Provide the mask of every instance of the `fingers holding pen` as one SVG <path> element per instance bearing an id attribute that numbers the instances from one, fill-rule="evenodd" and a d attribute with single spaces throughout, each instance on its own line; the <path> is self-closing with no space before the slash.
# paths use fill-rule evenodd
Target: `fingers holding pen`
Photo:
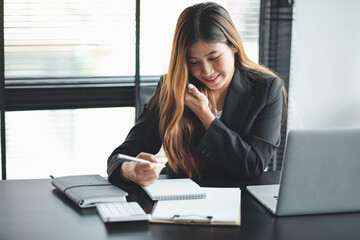
<path id="1" fill-rule="evenodd" d="M 134 170 L 136 181 L 139 185 L 143 186 L 147 186 L 149 185 L 158 179 L 159 175 L 159 173 L 158 169 L 155 164 L 149 163 L 136 163 L 135 169 Z"/>
<path id="2" fill-rule="evenodd" d="M 136 156 L 137 158 L 147 160 L 153 163 L 157 163 L 158 162 L 153 154 L 142 152 L 140 153 Z"/>
<path id="3" fill-rule="evenodd" d="M 128 161 L 123 163 L 121 169 L 122 176 L 126 179 L 134 182 L 142 186 L 147 186 L 149 185 L 158 179 L 161 168 L 158 167 L 157 162 L 154 155 L 146 153 L 141 153 L 136 157 L 147 161 L 142 162 L 130 161 Z"/>
<path id="4" fill-rule="evenodd" d="M 160 171 L 155 163 L 131 162 L 124 162 L 123 165 L 123 174 L 125 175 L 126 179 L 130 180 L 140 185 L 141 186 L 147 186 L 149 185 L 158 179 Z"/>

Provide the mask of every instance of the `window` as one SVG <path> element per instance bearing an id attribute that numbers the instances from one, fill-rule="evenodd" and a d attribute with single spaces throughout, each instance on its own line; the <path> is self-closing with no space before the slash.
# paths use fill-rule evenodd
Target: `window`
<path id="1" fill-rule="evenodd" d="M 18 111 L 6 112 L 7 168 L 7 179 L 26 178 L 47 178 L 51 174 L 55 176 L 59 176 L 71 174 L 100 174 L 106 177 L 106 163 L 107 159 L 113 150 L 124 141 L 128 132 L 133 125 L 135 120 L 135 107 L 124 108 L 104 108 L 90 109 L 56 110 Z"/>
<path id="2" fill-rule="evenodd" d="M 6 81 L 10 83 L 12 78 L 48 78 L 84 77 L 127 76 L 134 75 L 135 67 L 134 43 L 135 39 L 135 1 L 100 0 L 78 0 L 74 1 L 64 0 L 51 1 L 45 0 L 6 0 L 4 4 L 5 57 L 5 73 Z"/>
<path id="3" fill-rule="evenodd" d="M 180 14 L 185 8 L 201 1 L 192 0 L 182 1 L 154 0 L 150 1 L 141 1 L 141 27 L 140 58 L 141 62 L 140 75 L 161 75 L 167 72 L 170 56 L 172 44 L 172 40 L 176 24 L 177 19 Z M 219 0 L 215 2 L 220 4 L 228 10 L 230 15 L 240 34 L 248 57 L 258 63 L 258 42 L 259 22 L 260 0 Z"/>
<path id="4" fill-rule="evenodd" d="M 6 107 L 6 160 L 7 178 L 47 178 L 51 173 L 55 176 L 71 174 L 97 173 L 105 176 L 107 157 L 125 138 L 135 119 L 135 96 L 136 48 L 136 15 L 136 1 L 125 0 L 4 0 L 4 32 Z M 150 1 L 145 0 L 141 1 L 140 25 L 140 78 L 155 85 L 160 75 L 167 72 L 174 29 L 178 17 L 183 9 L 199 1 L 189 0 L 177 1 L 155 0 Z M 258 62 L 258 37 L 260 0 L 216 0 L 228 10 L 240 33 L 248 56 L 254 61 Z"/>

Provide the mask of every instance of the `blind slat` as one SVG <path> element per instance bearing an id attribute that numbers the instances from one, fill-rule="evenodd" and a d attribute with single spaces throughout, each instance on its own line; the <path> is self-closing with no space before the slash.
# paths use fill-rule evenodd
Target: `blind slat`
<path id="1" fill-rule="evenodd" d="M 22 1 L 6 0 L 4 4 L 5 72 L 6 80 L 13 78 L 42 78 L 78 76 L 88 77 L 99 76 L 121 76 L 134 75 L 135 63 L 133 55 L 135 51 L 135 1 L 121 1 L 115 0 L 99 1 L 70 1 L 66 0 L 48 1 L 34 0 Z"/>

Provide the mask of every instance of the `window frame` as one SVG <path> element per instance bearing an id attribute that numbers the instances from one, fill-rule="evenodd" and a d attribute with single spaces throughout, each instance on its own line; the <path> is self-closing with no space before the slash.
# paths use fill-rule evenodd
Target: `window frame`
<path id="1" fill-rule="evenodd" d="M 0 72 L 0 92 L 1 128 L 1 159 L 2 179 L 6 179 L 5 115 L 6 111 L 68 109 L 113 107 L 136 107 L 136 118 L 140 112 L 145 100 L 141 93 L 155 88 L 161 76 L 140 76 L 140 0 L 136 0 L 135 10 L 136 30 L 135 46 L 134 50 L 135 56 L 135 76 L 130 76 L 67 78 L 63 81 L 66 78 L 36 78 L 8 79 L 5 83 L 4 62 L 4 1 L 1 1 L 0 12 L 1 30 L 0 57 L 2 62 Z M 261 47 L 264 43 L 259 40 L 259 54 L 261 54 Z M 259 38 L 261 37 L 262 29 L 259 29 Z M 262 5 L 268 0 L 261 0 Z"/>
<path id="2" fill-rule="evenodd" d="M 4 64 L 5 66 L 4 59 L 4 22 L 3 20 L 4 18 L 3 1 L 1 1 L 0 12 L 1 26 L 0 35 L 0 62 L 1 60 L 0 69 L 0 117 L 1 145 L 1 167 L 2 179 L 6 179 L 6 147 L 5 142 L 6 144 L 5 137 L 5 98 L 6 100 L 5 93 L 5 85 Z"/>
<path id="3" fill-rule="evenodd" d="M 140 20 L 140 0 L 136 0 L 135 8 L 136 32 L 136 41 L 134 51 L 136 55 L 135 76 L 94 77 L 39 78 L 5 78 L 1 81 L 4 86 L 4 94 L 1 95 L 6 99 L 6 103 L 3 110 L 7 111 L 53 109 L 97 108 L 100 107 L 125 107 L 132 106 L 139 107 L 138 101 L 140 77 L 139 74 L 139 46 L 140 42 L 139 38 Z M 4 6 L 4 0 L 1 3 L 2 14 L 1 19 L 2 26 L 4 26 L 4 16 L 3 12 Z M 4 27 L 2 27 L 2 37 L 4 40 Z M 4 41 L 2 41 L 2 51 L 4 54 Z M 2 74 L 4 75 L 4 60 L 2 60 L 3 66 Z"/>
<path id="4" fill-rule="evenodd" d="M 85 108 L 108 107 L 122 107 L 135 106 L 135 101 L 134 94 L 135 88 L 134 77 L 125 77 L 83 78 L 73 78 L 71 83 L 66 77 L 67 83 L 63 83 L 60 79 L 49 79 L 52 83 L 41 84 L 33 83 L 26 84 L 28 79 L 18 79 L 11 84 L 5 84 L 6 111 L 32 110 L 51 109 L 64 109 Z M 36 80 L 51 82 L 47 79 L 38 79 Z"/>

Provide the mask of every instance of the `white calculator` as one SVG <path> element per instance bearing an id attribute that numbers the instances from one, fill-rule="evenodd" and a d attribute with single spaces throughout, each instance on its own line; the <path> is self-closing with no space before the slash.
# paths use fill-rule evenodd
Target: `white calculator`
<path id="1" fill-rule="evenodd" d="M 105 203 L 97 203 L 96 205 L 97 211 L 103 222 L 115 222 L 136 221 L 147 221 L 149 218 L 149 214 L 146 214 L 145 212 L 140 206 L 137 202 L 109 202 Z"/>

